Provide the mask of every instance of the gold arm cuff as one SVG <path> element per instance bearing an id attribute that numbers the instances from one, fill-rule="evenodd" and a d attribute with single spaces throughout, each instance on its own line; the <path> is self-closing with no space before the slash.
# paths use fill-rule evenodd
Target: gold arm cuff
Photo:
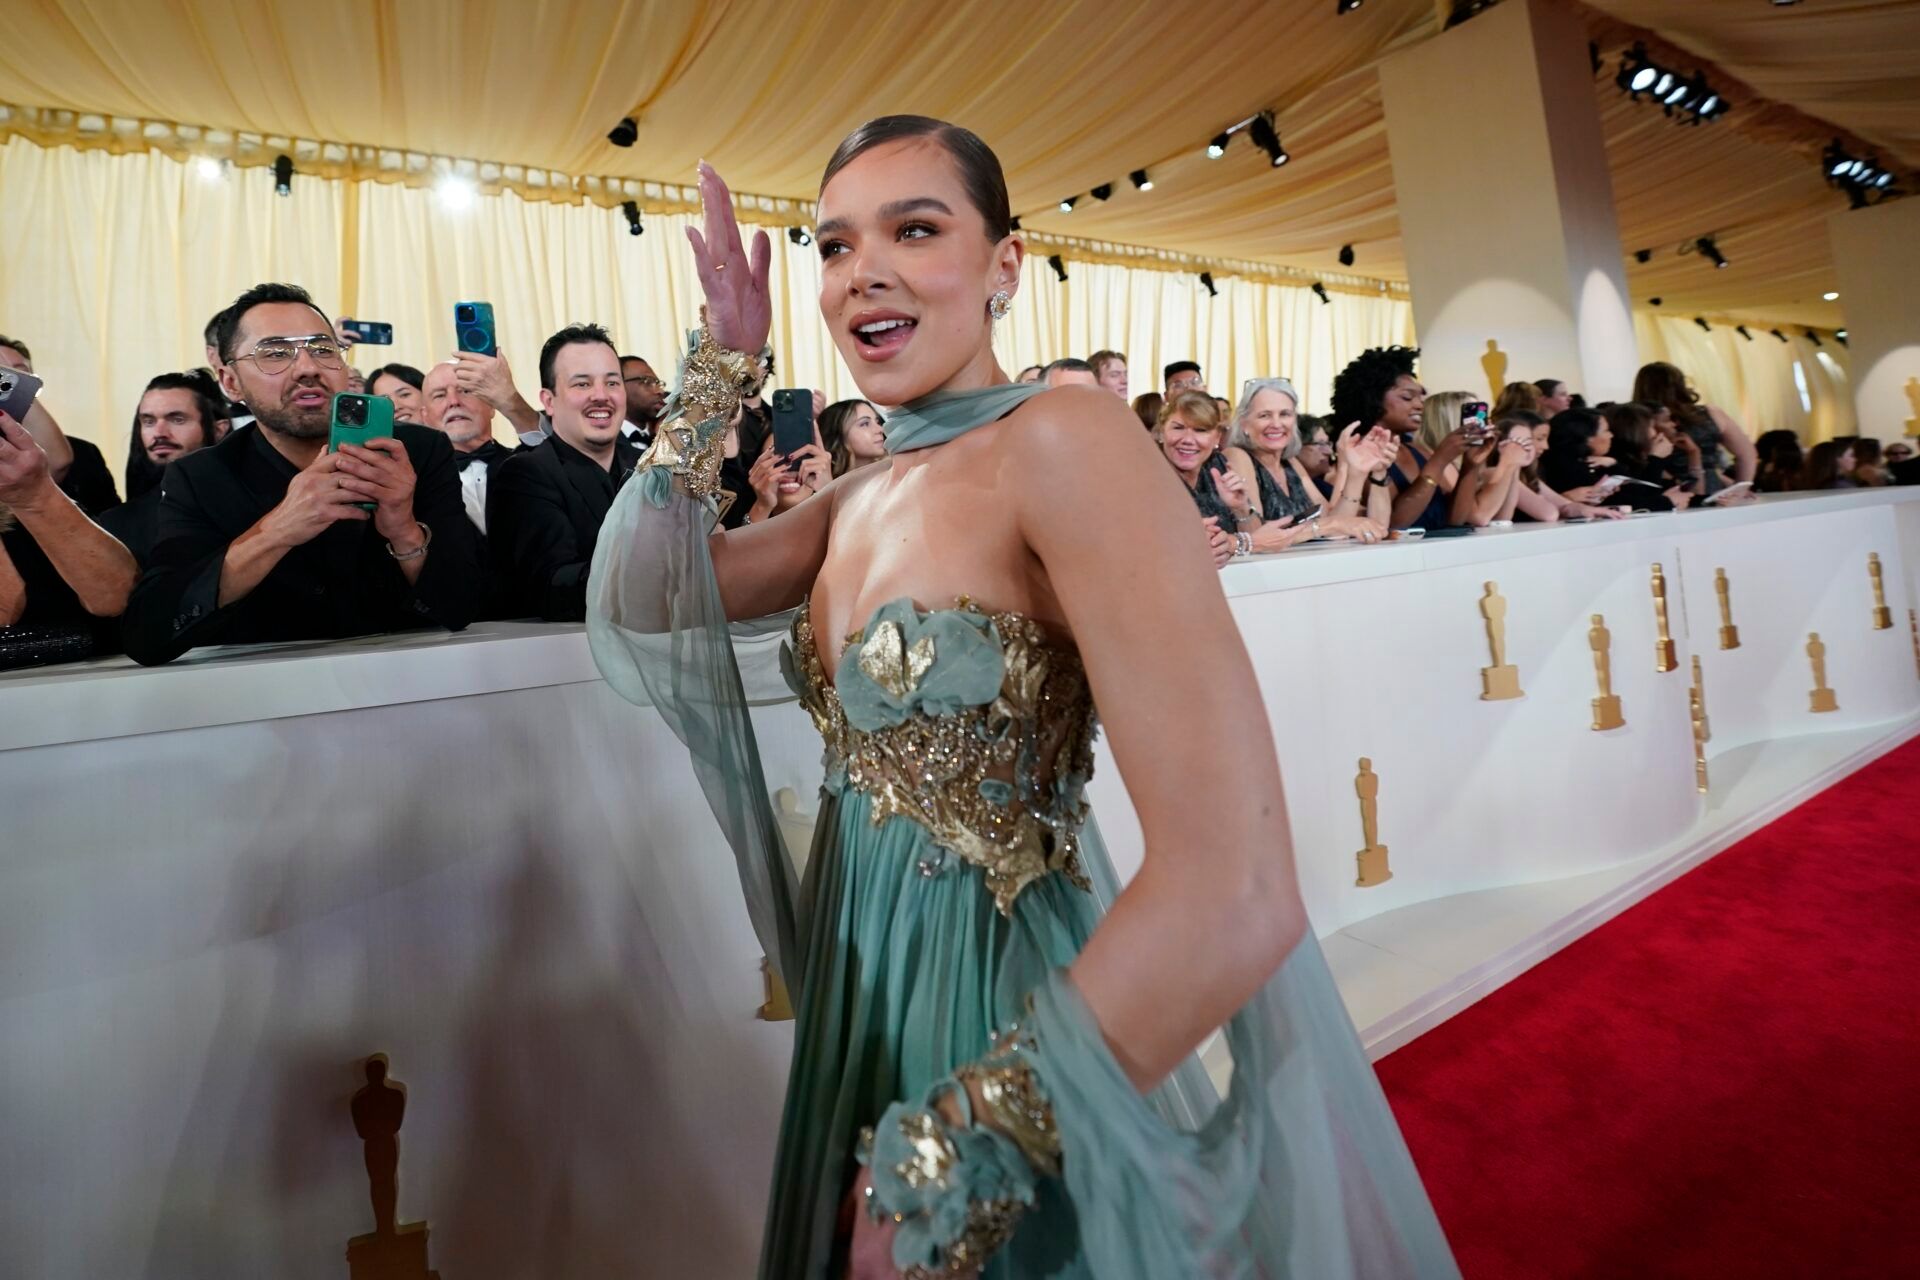
<path id="1" fill-rule="evenodd" d="M 696 332 L 694 344 L 682 365 L 680 383 L 669 406 L 666 418 L 639 464 L 640 468 L 667 467 L 684 490 L 698 499 L 711 499 L 718 491 L 718 473 L 723 459 L 726 428 L 742 399 L 758 390 L 764 378 L 762 360 L 719 346 L 704 323 Z"/>
<path id="2" fill-rule="evenodd" d="M 1062 1149 L 1052 1110 L 1028 1061 L 1020 1054 L 1023 1032 L 1011 1038 L 1003 1037 L 995 1053 L 983 1061 L 962 1066 L 955 1071 L 955 1078 L 975 1092 L 983 1118 L 1015 1143 L 1038 1174 L 1056 1177 L 1060 1172 Z"/>

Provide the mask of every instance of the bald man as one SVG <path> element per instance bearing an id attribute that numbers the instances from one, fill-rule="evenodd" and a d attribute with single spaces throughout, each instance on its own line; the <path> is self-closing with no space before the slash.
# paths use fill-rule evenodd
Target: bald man
<path id="1" fill-rule="evenodd" d="M 487 486 L 493 469 L 514 452 L 496 441 L 493 436 L 494 408 L 474 392 L 462 389 L 457 380 L 455 363 L 443 362 L 433 365 L 425 374 L 421 393 L 426 426 L 444 433 L 452 446 L 460 476 L 463 505 L 470 520 L 485 534 Z"/>

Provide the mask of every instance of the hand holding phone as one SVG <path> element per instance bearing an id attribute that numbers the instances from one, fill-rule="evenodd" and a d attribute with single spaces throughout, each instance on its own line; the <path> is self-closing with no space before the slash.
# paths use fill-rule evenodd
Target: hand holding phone
<path id="1" fill-rule="evenodd" d="M 816 441 L 813 417 L 813 391 L 802 388 L 779 388 L 772 394 L 771 433 L 774 452 L 791 463 L 794 454 Z"/>
<path id="2" fill-rule="evenodd" d="M 40 378 L 29 372 L 0 366 L 0 413 L 4 413 L 18 423 L 24 424 L 28 412 L 44 384 Z"/>
<path id="3" fill-rule="evenodd" d="M 389 398 L 339 392 L 334 398 L 327 453 L 338 453 L 343 445 L 365 446 L 370 440 L 391 437 L 393 429 L 393 404 Z M 376 505 L 371 501 L 356 504 L 364 510 L 373 511 Z"/>
<path id="4" fill-rule="evenodd" d="M 391 324 L 381 322 L 365 321 L 342 318 L 336 323 L 336 329 L 343 342 L 359 345 L 391 345 L 393 340 L 393 328 Z"/>

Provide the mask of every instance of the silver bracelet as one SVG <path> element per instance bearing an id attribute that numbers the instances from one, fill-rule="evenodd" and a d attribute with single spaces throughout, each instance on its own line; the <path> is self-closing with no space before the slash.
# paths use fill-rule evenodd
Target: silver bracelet
<path id="1" fill-rule="evenodd" d="M 1244 532 L 1238 532 L 1234 534 L 1236 544 L 1234 553 L 1234 557 L 1243 557 L 1250 556 L 1252 552 L 1252 541 L 1251 534 Z"/>
<path id="2" fill-rule="evenodd" d="M 420 546 L 406 552 L 395 552 L 390 541 L 387 545 L 388 554 L 396 561 L 401 562 L 415 560 L 425 555 L 432 539 L 432 532 L 429 526 L 423 522 L 415 522 L 423 536 L 423 541 Z"/>

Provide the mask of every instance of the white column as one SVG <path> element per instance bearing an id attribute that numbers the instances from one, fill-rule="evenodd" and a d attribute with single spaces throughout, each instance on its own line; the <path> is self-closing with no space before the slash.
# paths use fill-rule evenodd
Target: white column
<path id="1" fill-rule="evenodd" d="M 1507 355 L 1506 380 L 1563 379 L 1593 402 L 1627 397 L 1639 361 L 1585 31 L 1575 13 L 1542 0 L 1514 0 L 1383 62 L 1380 77 L 1424 381 L 1430 389 L 1489 389 L 1484 364 L 1490 339 Z"/>
<path id="2" fill-rule="evenodd" d="M 1833 215 L 1829 227 L 1841 305 L 1846 316 L 1855 400 L 1861 433 L 1889 441 L 1904 435 L 1920 435 L 1920 296 L 1914 293 L 1914 282 L 1920 278 L 1920 199 L 1909 199 Z"/>

